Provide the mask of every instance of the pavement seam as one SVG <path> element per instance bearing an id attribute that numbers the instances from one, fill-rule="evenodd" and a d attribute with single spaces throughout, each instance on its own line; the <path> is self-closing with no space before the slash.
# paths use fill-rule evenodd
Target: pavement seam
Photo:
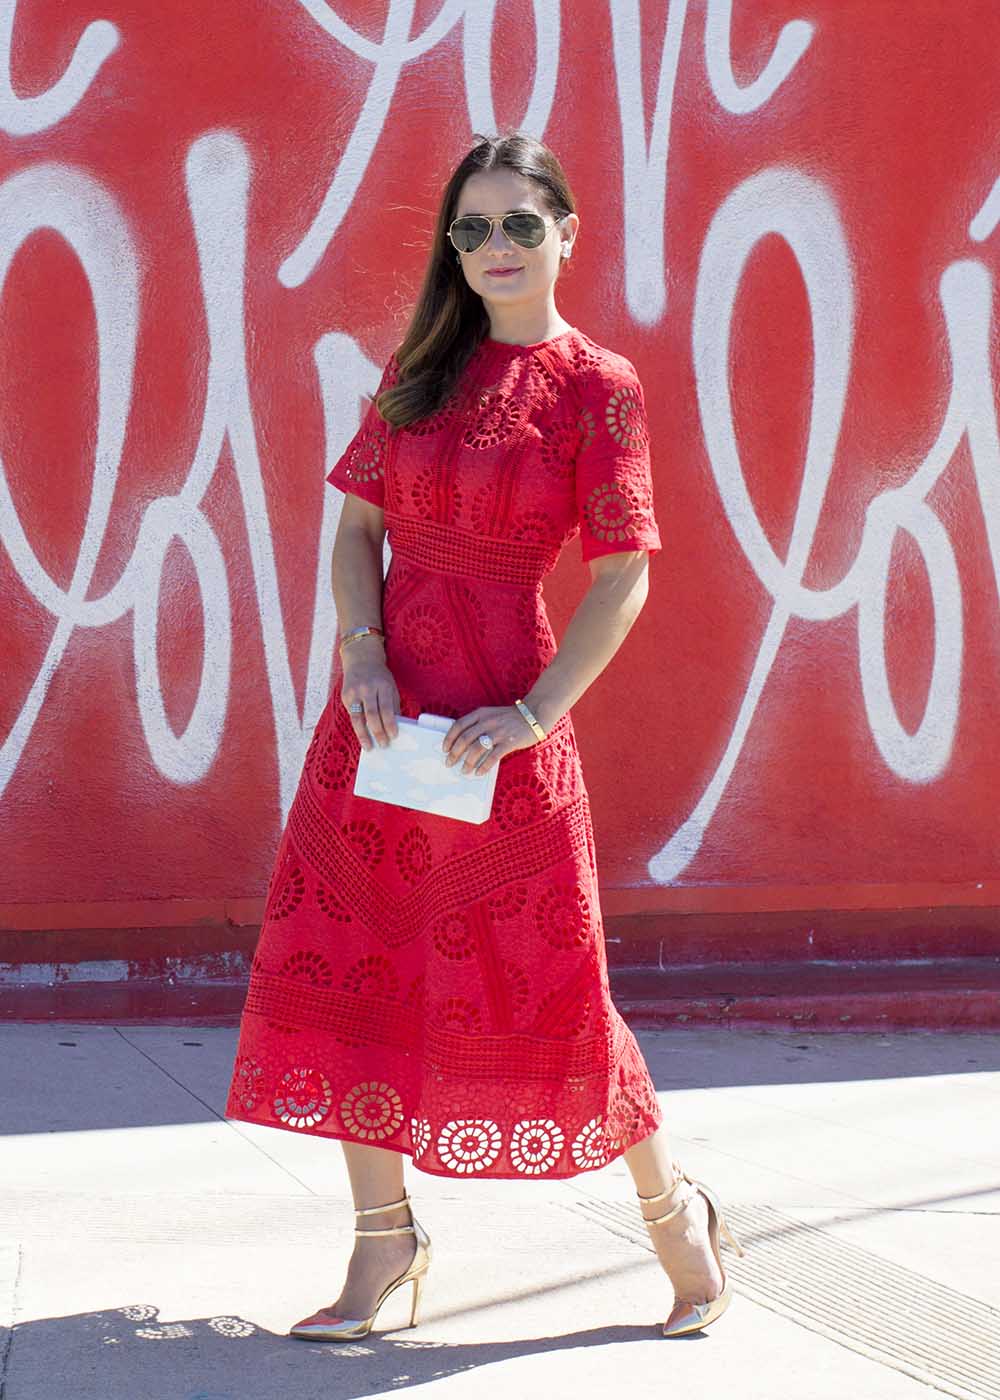
<path id="1" fill-rule="evenodd" d="M 145 1058 L 166 1077 L 207 1110 L 215 1119 L 270 1162 L 284 1174 L 299 1185 L 309 1195 L 314 1196 L 318 1194 L 285 1165 L 244 1132 L 237 1127 L 233 1121 L 227 1118 L 170 1072 L 151 1055 L 124 1034 L 120 1026 L 114 1026 L 114 1031 L 130 1047 Z M 185 1027 L 185 1034 L 191 1029 Z"/>
<path id="2" fill-rule="evenodd" d="M 10 1326 L 6 1329 L 7 1335 L 4 1340 L 3 1350 L 0 1356 L 0 1400 L 6 1400 L 10 1358 L 12 1351 L 16 1322 L 19 1287 L 23 1263 L 23 1252 L 20 1242 L 14 1242 L 12 1247 L 16 1253 L 16 1264 L 11 1285 L 10 1302 Z"/>

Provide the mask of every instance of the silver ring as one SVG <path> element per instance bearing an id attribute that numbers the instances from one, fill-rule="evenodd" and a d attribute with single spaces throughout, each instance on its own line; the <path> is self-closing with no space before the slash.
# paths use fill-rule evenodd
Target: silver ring
<path id="1" fill-rule="evenodd" d="M 494 742 L 491 737 L 485 734 L 478 735 L 478 743 L 488 750 L 494 748 Z"/>
<path id="2" fill-rule="evenodd" d="M 364 709 L 363 702 L 352 702 L 348 708 L 350 714 L 358 714 L 363 713 Z"/>

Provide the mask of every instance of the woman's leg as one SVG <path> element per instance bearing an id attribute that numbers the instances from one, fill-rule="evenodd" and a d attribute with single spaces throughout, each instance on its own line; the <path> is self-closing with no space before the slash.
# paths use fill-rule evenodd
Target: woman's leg
<path id="1" fill-rule="evenodd" d="M 670 1220 L 650 1226 L 648 1232 L 662 1266 L 670 1278 L 676 1298 L 696 1303 L 705 1302 L 720 1295 L 723 1285 L 722 1273 L 712 1250 L 708 1226 L 709 1210 L 707 1201 L 700 1191 L 693 1194 L 692 1200 Z M 623 1156 L 640 1195 L 654 1195 L 670 1187 L 676 1178 L 666 1125 L 662 1122 L 652 1134 L 626 1151 Z M 686 1184 L 679 1188 L 676 1196 L 656 1202 L 639 1202 L 643 1218 L 651 1219 L 668 1211 L 692 1188 Z"/>
<path id="2" fill-rule="evenodd" d="M 416 1242 L 413 1232 L 398 1235 L 365 1237 L 356 1235 L 345 1282 L 338 1299 L 325 1310 L 336 1316 L 358 1319 L 372 1315 L 379 1295 L 388 1283 L 405 1271 L 415 1254 Z M 391 1150 L 342 1141 L 355 1208 L 363 1209 L 401 1200 L 405 1189 L 403 1153 Z M 352 1218 L 352 1225 L 361 1231 L 387 1228 L 412 1223 L 408 1206 L 404 1204 L 375 1214 Z"/>

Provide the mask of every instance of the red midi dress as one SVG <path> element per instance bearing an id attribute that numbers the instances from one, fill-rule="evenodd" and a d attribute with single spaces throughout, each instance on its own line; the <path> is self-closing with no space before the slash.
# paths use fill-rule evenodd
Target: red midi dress
<path id="1" fill-rule="evenodd" d="M 360 746 L 341 698 L 342 668 L 337 657 L 331 695 L 314 731 L 276 855 L 242 1017 L 225 1115 L 234 1119 L 399 1151 L 426 1173 L 465 1178 L 568 1177 L 600 1167 L 655 1130 L 663 1118 L 645 1059 L 610 996 L 589 802 L 569 711 L 536 743 L 501 758 L 490 819 L 478 825 L 353 795 Z M 372 405 L 327 481 L 382 507 L 392 556 L 382 585 L 385 654 L 407 718 L 426 711 L 457 718 L 480 706 L 505 706 L 526 695 L 557 649 L 541 590 L 564 545 L 579 534 L 584 562 L 604 553 L 661 548 L 653 507 L 647 423 L 641 385 L 631 361 L 573 328 L 530 346 L 483 339 L 439 412 L 392 431 Z M 399 373 L 394 354 L 383 369 L 380 390 Z"/>

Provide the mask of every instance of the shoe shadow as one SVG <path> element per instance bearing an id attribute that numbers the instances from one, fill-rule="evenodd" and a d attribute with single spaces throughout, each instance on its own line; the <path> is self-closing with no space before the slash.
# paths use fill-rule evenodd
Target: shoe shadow
<path id="1" fill-rule="evenodd" d="M 161 1323 L 157 1306 L 141 1304 L 25 1323 L 13 1328 L 0 1390 L 6 1400 L 52 1400 L 69 1395 L 74 1400 L 273 1400 L 276 1395 L 292 1395 L 298 1400 L 348 1400 L 389 1389 L 402 1390 L 513 1358 L 572 1348 L 648 1340 L 659 1335 L 659 1325 L 613 1326 L 557 1335 L 479 1344 L 421 1341 L 410 1328 L 375 1330 L 363 1339 L 340 1343 L 308 1341 L 271 1332 L 243 1318 L 230 1315 Z"/>

